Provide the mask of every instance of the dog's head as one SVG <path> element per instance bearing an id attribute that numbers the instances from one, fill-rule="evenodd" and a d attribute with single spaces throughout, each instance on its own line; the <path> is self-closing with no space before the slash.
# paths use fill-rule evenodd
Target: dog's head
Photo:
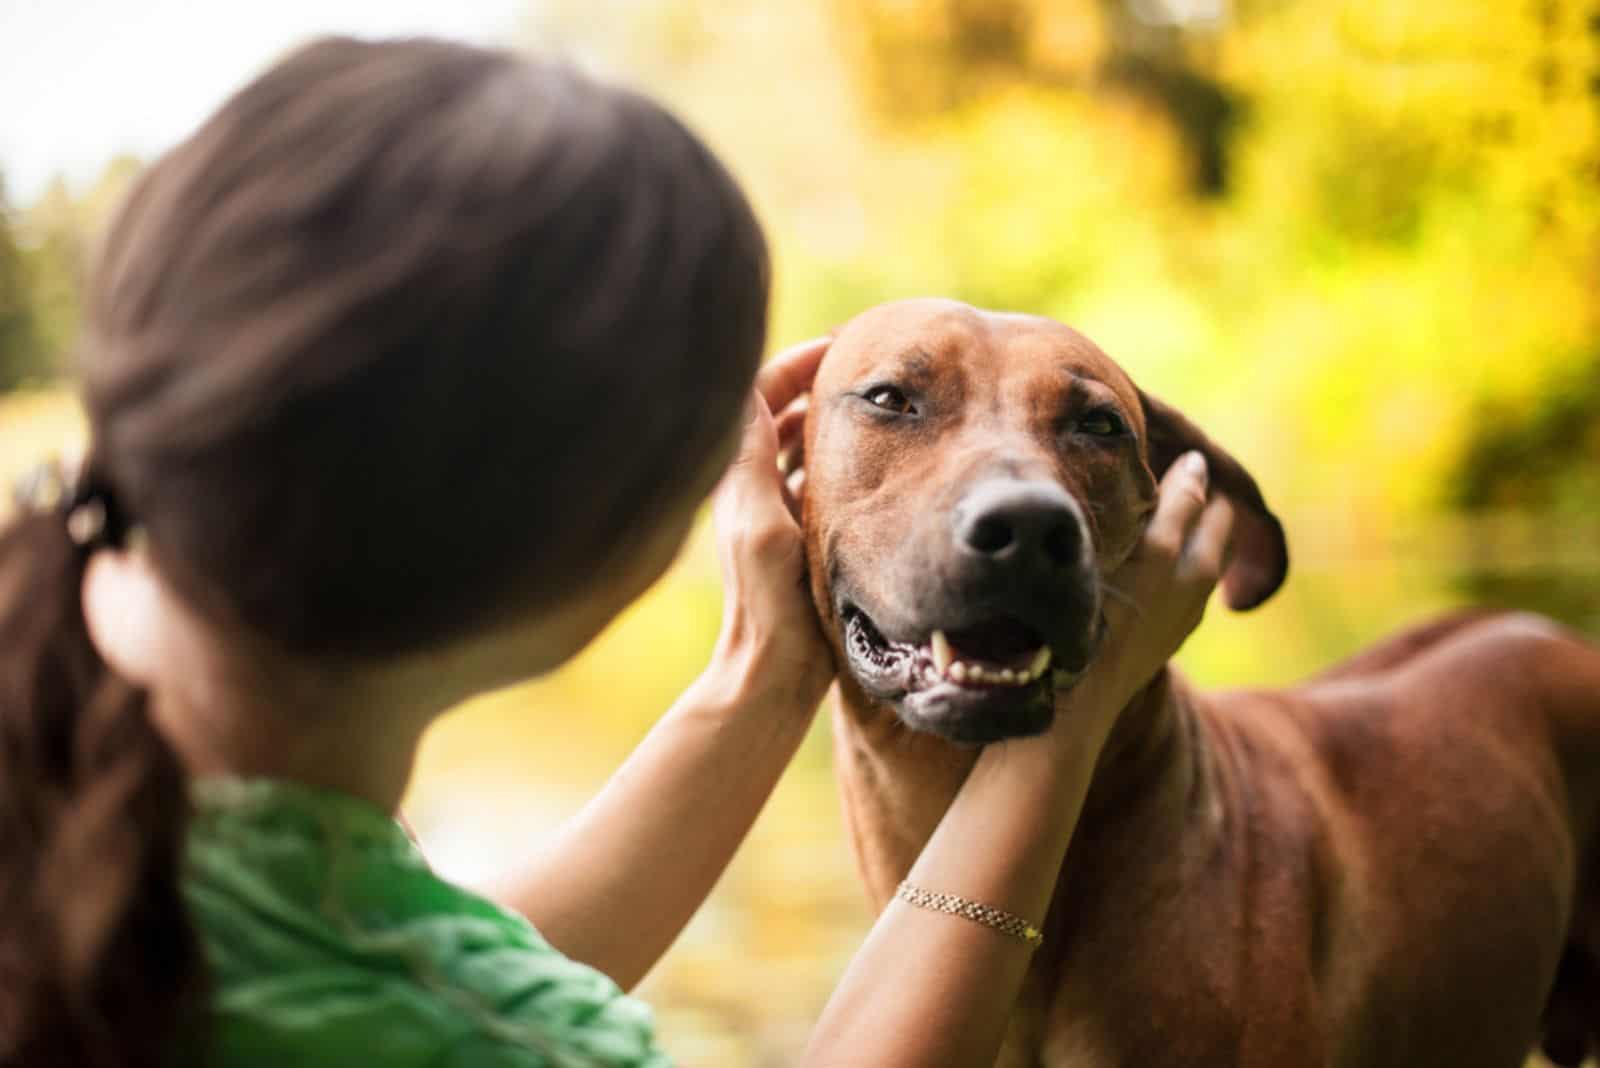
<path id="1" fill-rule="evenodd" d="M 1249 473 L 1175 410 L 1141 392 L 1121 369 L 1086 337 L 1048 318 L 986 312 L 945 300 L 913 300 L 876 307 L 841 329 L 817 375 L 805 429 L 803 512 L 813 597 L 846 682 L 873 701 L 890 705 L 906 725 L 960 742 L 979 743 L 1044 731 L 1054 716 L 1053 690 L 1070 686 L 1093 658 L 1102 627 L 1103 581 L 1132 553 L 1155 507 L 1158 476 L 1184 450 L 1199 449 L 1208 459 L 1211 486 L 1235 504 L 1234 554 L 1222 584 L 1228 604 L 1237 610 L 1256 606 L 1280 587 L 1287 570 L 1287 543 Z"/>

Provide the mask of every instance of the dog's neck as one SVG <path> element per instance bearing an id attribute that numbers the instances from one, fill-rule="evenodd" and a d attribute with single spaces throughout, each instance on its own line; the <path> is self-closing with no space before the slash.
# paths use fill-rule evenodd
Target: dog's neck
<path id="1" fill-rule="evenodd" d="M 907 729 L 890 710 L 869 700 L 848 680 L 841 680 L 834 708 L 835 757 L 848 833 L 874 906 L 882 908 L 916 860 L 974 764 L 979 751 Z M 1101 832 L 1128 820 L 1183 819 L 1196 803 L 1204 803 L 1209 781 L 1201 725 L 1189 685 L 1166 667 L 1121 711 L 1099 759 L 1075 838 L 1097 839 Z"/>
<path id="2" fill-rule="evenodd" d="M 1125 810 L 1132 799 L 1148 797 L 1162 789 L 1182 787 L 1186 793 L 1206 783 L 1204 753 L 1193 689 L 1172 667 L 1166 665 L 1119 714 L 1097 763 L 1082 819 L 1101 819 L 1103 809 Z"/>

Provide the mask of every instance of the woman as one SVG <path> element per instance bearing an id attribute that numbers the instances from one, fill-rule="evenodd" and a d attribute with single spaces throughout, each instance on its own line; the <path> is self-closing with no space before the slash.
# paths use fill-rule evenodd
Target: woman
<path id="1" fill-rule="evenodd" d="M 761 231 L 734 182 L 700 143 L 652 103 L 551 66 L 447 43 L 326 40 L 297 51 L 251 84 L 141 178 L 108 235 L 92 285 L 83 382 L 93 441 L 81 475 L 57 494 L 43 493 L 0 537 L 0 1055 L 4 1065 L 623 1065 L 663 1063 L 645 1010 L 623 994 L 658 959 L 713 885 L 801 739 L 833 672 L 801 585 L 799 535 L 777 474 L 774 414 L 805 390 L 825 345 L 805 345 L 770 365 L 748 398 L 765 332 L 768 269 Z M 715 508 L 728 603 L 712 663 L 601 794 L 506 894 L 533 925 L 433 876 L 393 818 L 425 726 L 467 696 L 550 670 L 570 657 L 661 573 L 718 479 Z M 1147 552 L 1123 579 L 1147 611 L 1138 628 L 1122 626 L 1071 701 L 1077 729 L 984 754 L 918 865 L 916 880 L 1022 917 L 1042 914 L 1103 736 L 1124 701 L 1189 632 L 1215 579 L 1228 527 L 1225 505 L 1204 506 L 1203 469 L 1175 465 Z M 895 903 L 874 928 L 816 1030 L 810 1058 L 819 1064 L 991 1062 L 1029 955 L 1026 943 L 967 920 Z M 941 967 L 902 975 L 896 964 L 910 946 Z"/>

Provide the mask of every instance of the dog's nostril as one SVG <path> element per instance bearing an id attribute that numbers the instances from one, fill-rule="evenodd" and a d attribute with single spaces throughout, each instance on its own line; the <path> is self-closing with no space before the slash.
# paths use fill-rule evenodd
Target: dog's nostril
<path id="1" fill-rule="evenodd" d="M 954 543 L 961 551 L 1042 576 L 1079 568 L 1086 534 L 1076 506 L 1063 490 L 1047 483 L 992 480 L 971 488 L 955 510 Z"/>
<path id="2" fill-rule="evenodd" d="M 1077 563 L 1080 546 L 1076 526 L 1062 521 L 1052 526 L 1046 532 L 1042 542 L 1043 550 L 1053 563 L 1060 567 Z"/>
<path id="3" fill-rule="evenodd" d="M 1015 539 L 1014 532 L 1010 524 L 1003 518 L 992 516 L 980 517 L 966 532 L 966 540 L 969 547 L 979 552 L 992 555 L 1006 549 Z"/>

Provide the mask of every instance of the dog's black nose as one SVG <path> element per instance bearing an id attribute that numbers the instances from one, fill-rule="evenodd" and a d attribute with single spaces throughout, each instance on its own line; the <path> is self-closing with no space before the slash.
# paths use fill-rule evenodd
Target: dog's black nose
<path id="1" fill-rule="evenodd" d="M 1081 513 L 1075 501 L 1059 486 L 1052 482 L 997 479 L 978 483 L 967 492 L 955 509 L 955 538 L 958 548 L 968 553 L 1046 571 L 1077 568 L 1083 564 L 1084 538 Z"/>

